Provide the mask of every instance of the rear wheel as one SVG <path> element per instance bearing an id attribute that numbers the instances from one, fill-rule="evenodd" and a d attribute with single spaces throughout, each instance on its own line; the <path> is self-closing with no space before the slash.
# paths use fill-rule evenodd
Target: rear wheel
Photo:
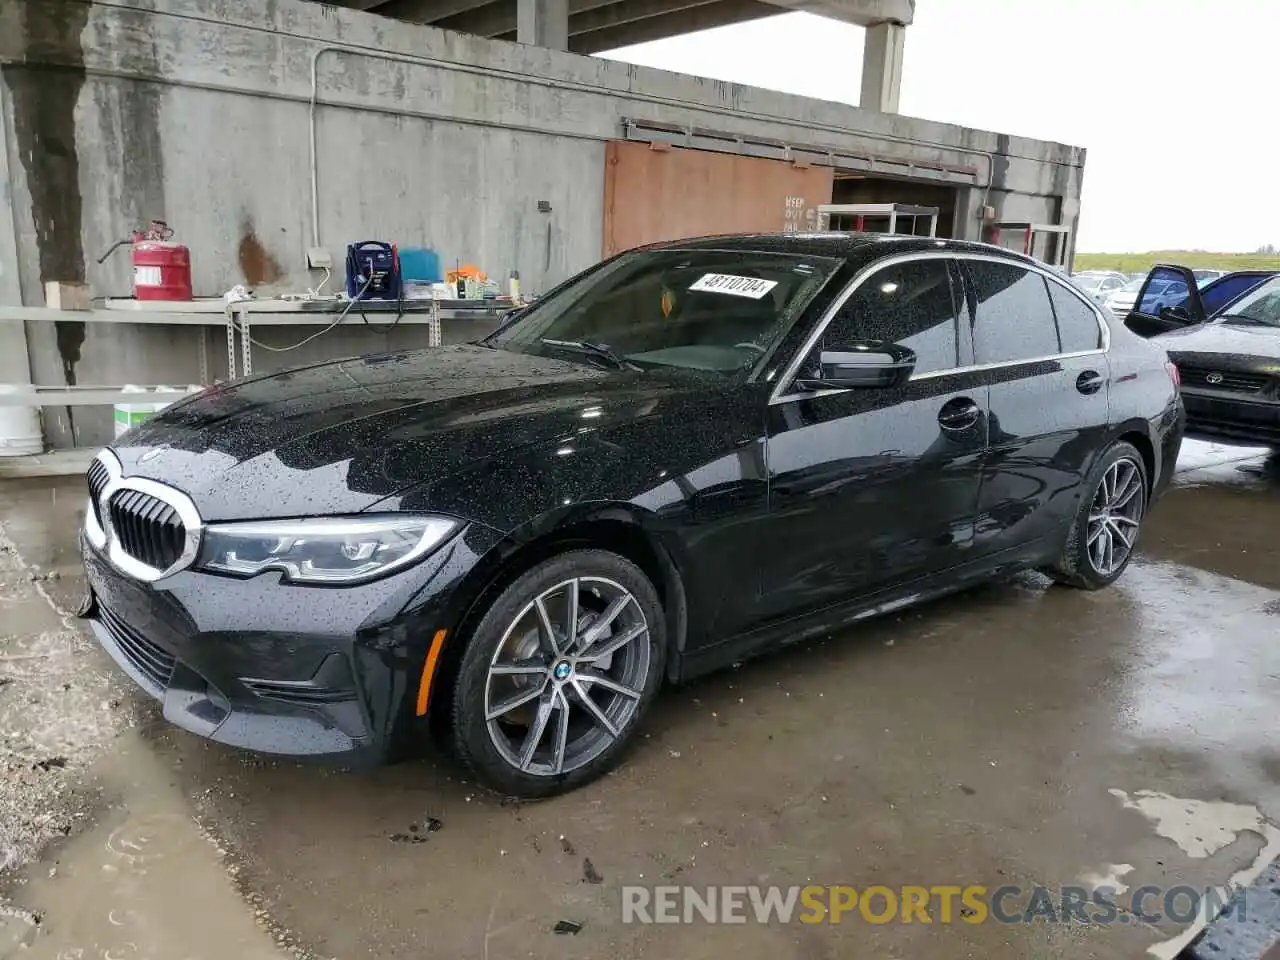
<path id="1" fill-rule="evenodd" d="M 1102 455 L 1085 486 L 1090 492 L 1084 499 L 1070 531 L 1062 554 L 1057 563 L 1045 572 L 1060 583 L 1084 589 L 1099 589 L 1117 580 L 1131 560 L 1147 505 L 1148 480 L 1143 459 L 1138 450 L 1126 442 L 1117 442 Z"/>
<path id="2" fill-rule="evenodd" d="M 578 550 L 542 562 L 521 576 L 499 596 L 475 627 L 462 659 L 454 692 L 452 741 L 457 754 L 481 783 L 505 795 L 534 799 L 564 792 L 602 775 L 620 758 L 661 683 L 665 658 L 664 614 L 656 589 L 641 570 L 625 558 L 603 550 Z"/>

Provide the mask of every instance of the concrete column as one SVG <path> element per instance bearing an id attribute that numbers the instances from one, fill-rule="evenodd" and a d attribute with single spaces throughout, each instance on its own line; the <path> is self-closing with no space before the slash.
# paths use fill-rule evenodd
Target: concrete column
<path id="1" fill-rule="evenodd" d="M 985 235 L 985 221 L 982 216 L 983 207 L 987 199 L 982 187 L 961 188 L 958 192 L 952 238 L 973 241 L 983 241 L 987 239 Z"/>
<path id="2" fill-rule="evenodd" d="M 17 245 L 17 202 L 15 180 L 10 174 L 9 136 L 11 115 L 7 89 L 0 83 L 0 307 L 22 305 L 22 294 L 19 276 L 19 261 Z M 24 322 L 18 320 L 0 319 L 0 384 L 31 384 L 27 339 Z"/>
<path id="3" fill-rule="evenodd" d="M 898 113 L 899 105 L 905 35 L 906 27 L 899 23 L 887 21 L 867 26 L 865 32 L 863 67 L 860 103 L 861 108 L 888 113 Z"/>
<path id="4" fill-rule="evenodd" d="M 568 0 L 517 0 L 517 42 L 559 50 L 568 50 L 568 33 L 569 5 Z"/>
<path id="5" fill-rule="evenodd" d="M 21 306 L 22 300 L 17 243 L 17 202 L 14 179 L 10 174 L 9 142 L 11 113 L 7 89 L 0 82 L 0 393 L 32 383 L 28 343 L 24 321 L 4 317 L 4 306 Z M 0 406 L 0 459 L 40 452 L 42 441 L 41 422 L 37 408 Z"/>

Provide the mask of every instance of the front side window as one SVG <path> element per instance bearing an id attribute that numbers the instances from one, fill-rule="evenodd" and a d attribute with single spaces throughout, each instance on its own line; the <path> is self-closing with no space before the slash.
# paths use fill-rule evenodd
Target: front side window
<path id="1" fill-rule="evenodd" d="M 876 272 L 863 281 L 843 305 L 824 332 L 820 349 L 835 350 L 857 341 L 880 341 L 906 346 L 917 354 L 915 373 L 926 373 L 954 368 L 960 365 L 957 312 L 947 260 L 929 259 L 895 264 Z"/>
<path id="2" fill-rule="evenodd" d="M 595 268 L 535 304 L 526 314 L 484 341 L 497 349 L 551 356 L 601 357 L 601 348 L 629 366 L 643 369 L 672 368 L 726 375 L 745 373 L 776 345 L 842 263 L 837 259 L 755 251 L 662 249 L 630 251 Z"/>
<path id="3" fill-rule="evenodd" d="M 1039 274 L 1017 265 L 974 260 L 965 262 L 972 281 L 977 304 L 974 331 L 975 360 L 980 364 L 997 363 L 1051 357 L 1062 352 L 1045 279 Z"/>
<path id="4" fill-rule="evenodd" d="M 1048 287 L 1057 323 L 1062 352 L 1067 353 L 1095 350 L 1101 347 L 1101 331 L 1095 311 L 1077 296 L 1058 283 L 1049 282 Z"/>

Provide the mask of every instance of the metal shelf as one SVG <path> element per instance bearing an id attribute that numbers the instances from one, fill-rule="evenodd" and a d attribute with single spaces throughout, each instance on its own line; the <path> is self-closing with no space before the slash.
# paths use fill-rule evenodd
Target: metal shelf
<path id="1" fill-rule="evenodd" d="M 247 300 L 229 305 L 220 298 L 207 298 L 184 302 L 113 299 L 98 301 L 94 309 L 83 311 L 0 305 L 0 321 L 78 322 L 201 327 L 221 327 L 225 329 L 229 379 L 252 375 L 252 328 L 256 325 L 279 326 L 328 326 L 349 306 L 346 299 L 292 300 Z M 360 301 L 349 309 L 342 325 L 360 327 L 362 318 L 377 318 L 378 325 L 425 325 L 429 328 L 428 347 L 440 347 L 442 340 L 441 322 L 495 321 L 515 306 L 507 301 L 408 300 L 404 301 Z M 108 405 L 120 402 L 174 402 L 190 395 L 188 391 L 175 391 L 139 393 L 112 386 L 63 387 L 18 384 L 15 390 L 0 393 L 0 406 L 81 406 Z M 206 338 L 202 333 L 197 344 L 201 383 L 209 382 Z"/>
<path id="2" fill-rule="evenodd" d="M 0 305 L 0 319 L 53 322 L 68 321 L 189 326 L 224 326 L 228 322 L 226 305 L 220 298 L 182 303 L 159 301 L 107 300 L 100 307 L 87 311 L 67 311 L 44 308 Z M 346 301 L 297 301 L 265 300 L 244 302 L 235 306 L 237 314 L 251 314 L 253 323 L 277 326 L 327 325 L 346 307 Z M 399 324 L 421 325 L 434 323 L 431 305 L 438 304 L 440 321 L 496 320 L 512 308 L 509 303 L 492 304 L 483 300 L 484 306 L 471 306 L 469 301 L 405 301 Z M 348 317 L 370 316 L 393 317 L 397 311 L 394 304 L 366 301 L 361 305 L 353 308 Z"/>
<path id="3" fill-rule="evenodd" d="M 147 392 L 127 391 L 111 386 L 56 387 L 19 385 L 15 388 L 0 392 L 0 407 L 79 406 L 112 405 L 119 402 L 158 403 L 172 403 L 190 396 L 191 391 L 156 391 L 154 387 L 146 387 Z"/>

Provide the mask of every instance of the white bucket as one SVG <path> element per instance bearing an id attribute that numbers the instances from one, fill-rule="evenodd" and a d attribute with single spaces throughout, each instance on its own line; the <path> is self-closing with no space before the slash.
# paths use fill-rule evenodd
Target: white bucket
<path id="1" fill-rule="evenodd" d="M 43 438 L 38 411 L 34 408 L 15 406 L 0 405 L 0 457 L 14 457 L 41 454 L 44 448 Z M 6 384 L 0 384 L 0 393 L 14 394 L 18 392 L 18 387 Z"/>

